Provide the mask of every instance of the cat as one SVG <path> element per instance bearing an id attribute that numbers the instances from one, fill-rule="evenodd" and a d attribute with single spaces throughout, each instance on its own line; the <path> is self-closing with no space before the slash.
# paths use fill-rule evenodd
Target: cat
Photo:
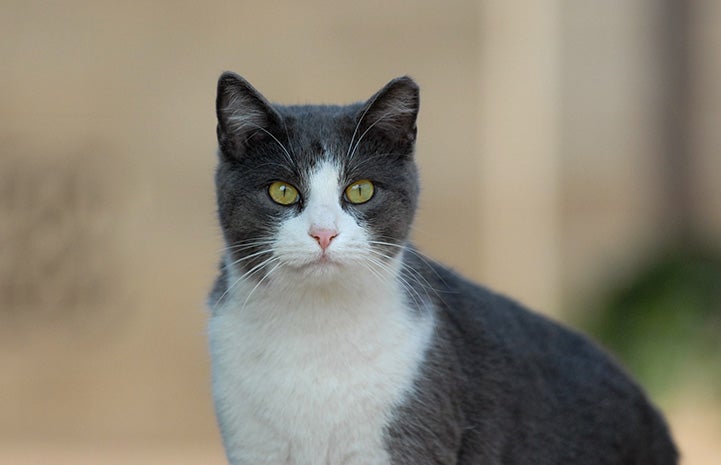
<path id="1" fill-rule="evenodd" d="M 210 314 L 208 327 L 214 404 L 227 457 L 231 465 L 482 465 L 503 464 L 672 465 L 678 455 L 664 420 L 639 387 L 610 357 L 583 336 L 526 309 L 514 301 L 471 282 L 424 256 L 408 242 L 419 194 L 418 170 L 414 158 L 420 90 L 410 77 L 395 78 L 365 102 L 342 106 L 272 104 L 239 75 L 227 72 L 218 79 L 217 108 L 218 165 L 216 175 L 218 217 L 225 243 L 219 274 L 209 298 Z"/>

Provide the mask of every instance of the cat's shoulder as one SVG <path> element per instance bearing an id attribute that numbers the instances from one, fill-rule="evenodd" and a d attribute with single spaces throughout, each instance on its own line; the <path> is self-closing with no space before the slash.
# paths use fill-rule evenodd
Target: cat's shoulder
<path id="1" fill-rule="evenodd" d="M 610 355 L 587 336 L 576 329 L 533 310 L 513 299 L 466 278 L 456 271 L 422 255 L 412 247 L 406 255 L 407 265 L 422 277 L 417 279 L 429 288 L 427 294 L 433 297 L 439 322 L 452 337 L 461 344 L 481 346 L 483 350 L 501 350 L 510 356 L 525 360 L 532 359 L 536 362 L 547 360 L 579 360 L 580 365 L 591 360 L 605 370 L 622 371 Z"/>

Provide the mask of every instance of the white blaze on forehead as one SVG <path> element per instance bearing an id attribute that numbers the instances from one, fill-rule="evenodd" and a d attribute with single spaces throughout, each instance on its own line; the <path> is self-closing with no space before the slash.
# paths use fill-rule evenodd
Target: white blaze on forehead
<path id="1" fill-rule="evenodd" d="M 327 229 L 338 229 L 340 218 L 344 213 L 340 205 L 341 187 L 339 183 L 340 177 L 340 171 L 337 165 L 331 162 L 326 161 L 319 165 L 310 178 L 310 183 L 309 196 L 306 209 L 309 223 L 308 227 L 314 226 Z"/>

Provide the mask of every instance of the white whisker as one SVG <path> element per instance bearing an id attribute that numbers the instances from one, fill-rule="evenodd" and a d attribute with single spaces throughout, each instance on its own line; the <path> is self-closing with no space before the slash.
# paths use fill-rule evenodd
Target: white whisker
<path id="1" fill-rule="evenodd" d="M 282 121 L 284 129 L 290 150 L 291 154 L 295 155 L 293 146 L 287 127 L 285 119 L 282 119 Z"/>
<path id="2" fill-rule="evenodd" d="M 259 246 L 268 245 L 274 244 L 275 240 L 257 240 L 259 241 L 244 242 L 240 242 L 229 245 L 219 250 L 218 253 L 230 251 L 238 252 L 239 251 L 245 250 Z"/>
<path id="3" fill-rule="evenodd" d="M 225 296 L 230 292 L 243 280 L 248 278 L 269 264 L 275 262 L 280 259 L 276 257 L 270 257 L 255 266 L 243 274 L 233 282 L 233 284 L 226 289 L 216 301 L 212 308 L 217 307 Z"/>
<path id="4" fill-rule="evenodd" d="M 423 262 L 423 264 L 440 280 L 438 281 L 444 282 L 444 278 L 439 274 L 432 264 L 432 261 L 422 253 L 411 247 L 405 245 L 401 245 L 393 243 L 380 241 L 370 240 L 369 243 L 377 245 L 393 247 L 401 249 L 412 254 L 416 257 Z"/>
<path id="5" fill-rule="evenodd" d="M 352 160 L 354 157 L 358 147 L 360 143 L 363 139 L 366 134 L 375 126 L 386 117 L 392 114 L 389 112 L 382 115 L 363 132 L 356 143 L 348 158 L 348 161 Z"/>
<path id="6" fill-rule="evenodd" d="M 428 291 L 432 291 L 435 296 L 440 300 L 443 301 L 438 289 L 433 286 L 420 271 L 415 269 L 409 265 L 403 263 L 401 272 L 399 275 L 399 279 L 411 280 L 414 284 L 425 291 L 426 297 L 430 297 Z M 416 252 L 409 248 L 390 243 L 385 243 L 378 241 L 368 241 L 373 244 L 380 244 L 394 246 L 412 252 Z M 390 260 L 390 257 L 380 251 L 374 249 L 370 249 L 371 253 Z M 437 273 L 426 260 L 417 253 L 415 254 L 423 260 L 425 265 L 429 267 L 437 276 Z M 407 279 L 403 277 L 404 272 Z"/>
<path id="7" fill-rule="evenodd" d="M 282 262 L 279 262 L 262 277 L 256 284 L 248 294 L 241 308 L 245 308 L 256 289 L 277 269 L 282 266 Z"/>
<path id="8" fill-rule="evenodd" d="M 356 125 L 350 141 L 346 156 L 347 159 L 350 155 L 351 149 L 353 145 L 354 140 L 358 130 L 366 114 L 373 105 L 375 103 L 375 99 L 367 105 L 360 117 Z"/>
<path id="9" fill-rule="evenodd" d="M 251 125 L 262 131 L 268 135 L 280 146 L 284 153 L 287 159 L 292 166 L 295 166 L 295 161 L 285 146 L 271 133 L 267 130 L 261 126 L 251 123 L 246 124 Z"/>
<path id="10" fill-rule="evenodd" d="M 423 299 L 419 292 L 415 288 L 403 275 L 399 273 L 395 276 L 398 280 L 401 285 L 415 302 L 418 306 L 422 306 Z M 395 274 L 393 270 L 386 264 L 374 258 L 367 256 L 365 259 L 366 261 L 391 274 Z M 384 258 L 388 258 L 387 257 L 381 254 Z"/>
<path id="11" fill-rule="evenodd" d="M 257 252 L 242 257 L 226 265 L 229 267 L 231 267 L 239 264 L 243 262 L 261 255 L 266 254 L 272 254 L 272 250 L 266 249 L 264 249 Z"/>

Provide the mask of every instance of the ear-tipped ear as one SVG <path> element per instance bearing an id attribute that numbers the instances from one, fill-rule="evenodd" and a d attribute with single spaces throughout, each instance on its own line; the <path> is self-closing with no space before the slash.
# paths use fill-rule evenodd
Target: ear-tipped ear
<path id="1" fill-rule="evenodd" d="M 279 122 L 281 117 L 272 107 L 270 103 L 249 83 L 237 74 L 230 72 L 225 72 L 219 77 L 216 104 L 216 110 L 218 121 L 217 132 L 218 140 L 221 150 L 237 151 L 243 149 L 250 138 L 257 134 L 263 135 Z"/>
<path id="2" fill-rule="evenodd" d="M 416 121 L 419 109 L 419 87 L 410 77 L 404 76 L 392 80 L 366 102 L 360 113 L 360 128 L 364 131 L 381 131 L 388 137 L 399 142 L 414 142 L 416 135 Z"/>

